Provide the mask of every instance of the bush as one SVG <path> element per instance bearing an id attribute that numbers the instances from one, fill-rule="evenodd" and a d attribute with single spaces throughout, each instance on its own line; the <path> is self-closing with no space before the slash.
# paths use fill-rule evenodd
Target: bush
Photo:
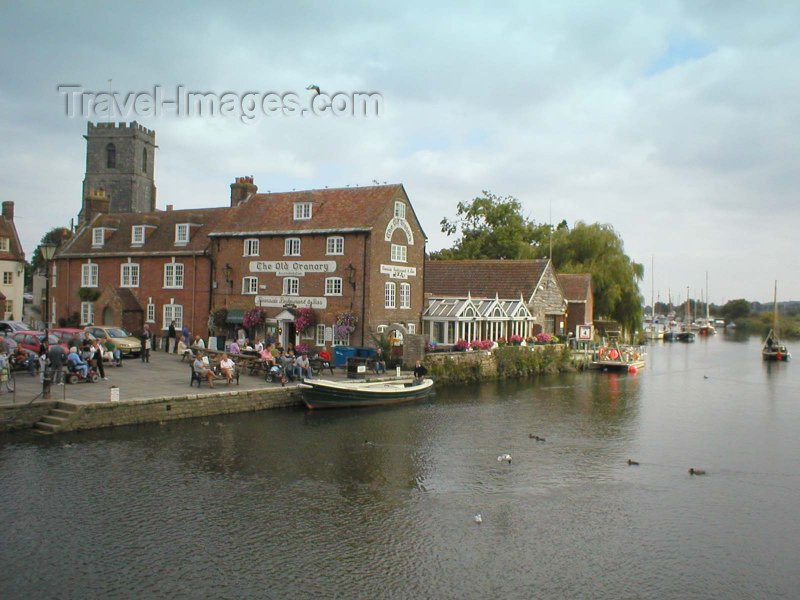
<path id="1" fill-rule="evenodd" d="M 94 302 L 100 297 L 101 293 L 99 290 L 91 288 L 81 287 L 78 291 L 78 295 L 81 301 L 86 302 Z"/>

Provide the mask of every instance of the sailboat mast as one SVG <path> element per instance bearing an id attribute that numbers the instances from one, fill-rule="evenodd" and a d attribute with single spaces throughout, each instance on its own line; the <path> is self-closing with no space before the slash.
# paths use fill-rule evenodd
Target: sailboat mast
<path id="1" fill-rule="evenodd" d="M 654 254 L 651 257 L 651 325 L 654 325 L 655 313 L 654 290 Z"/>
<path id="2" fill-rule="evenodd" d="M 779 339 L 778 328 L 778 318 L 777 295 L 777 280 L 775 280 L 774 287 L 774 297 L 773 320 L 773 328 L 774 336 Z"/>
<path id="3" fill-rule="evenodd" d="M 708 323 L 709 319 L 709 309 L 710 301 L 708 283 L 708 271 L 706 271 L 706 320 Z"/>

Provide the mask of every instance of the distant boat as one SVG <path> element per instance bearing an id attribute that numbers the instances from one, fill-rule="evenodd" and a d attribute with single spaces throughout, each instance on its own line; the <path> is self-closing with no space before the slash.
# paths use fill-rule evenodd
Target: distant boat
<path id="1" fill-rule="evenodd" d="M 421 384 L 415 384 L 413 378 L 374 382 L 352 381 L 336 381 L 315 379 L 311 380 L 307 379 L 299 387 L 302 393 L 303 399 L 308 408 L 362 407 L 395 404 L 417 400 L 426 396 L 433 391 L 433 380 L 425 378 Z"/>
<path id="2" fill-rule="evenodd" d="M 680 342 L 690 343 L 695 341 L 695 333 L 688 331 L 683 331 L 675 334 L 675 339 Z"/>
<path id="3" fill-rule="evenodd" d="M 606 370 L 624 370 L 632 372 L 645 367 L 645 358 L 646 354 L 642 348 L 637 346 L 622 346 L 614 339 L 598 349 L 590 364 L 590 368 Z"/>
<path id="4" fill-rule="evenodd" d="M 676 341 L 677 337 L 677 332 L 672 330 L 669 330 L 664 332 L 663 339 L 665 342 L 671 342 Z"/>
<path id="5" fill-rule="evenodd" d="M 766 338 L 762 347 L 762 359 L 769 361 L 780 361 L 785 362 L 790 360 L 791 356 L 785 344 L 781 342 L 778 333 L 777 285 L 776 280 L 774 290 L 773 325 Z"/>

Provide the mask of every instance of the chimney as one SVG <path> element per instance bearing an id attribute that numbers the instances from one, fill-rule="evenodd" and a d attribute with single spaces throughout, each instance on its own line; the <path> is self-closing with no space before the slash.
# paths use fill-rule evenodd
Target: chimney
<path id="1" fill-rule="evenodd" d="M 102 188 L 94 190 L 90 188 L 87 192 L 84 202 L 84 207 L 81 216 L 82 224 L 88 224 L 98 214 L 106 214 L 110 212 L 110 198 Z"/>
<path id="2" fill-rule="evenodd" d="M 166 205 L 166 212 L 173 211 L 174 207 L 175 206 L 171 204 L 167 204 L 169 205 Z"/>
<path id="3" fill-rule="evenodd" d="M 257 192 L 257 187 L 253 181 L 253 175 L 250 176 L 236 177 L 234 183 L 230 185 L 231 191 L 231 207 L 235 207 L 242 202 L 247 200 L 249 197 Z"/>
<path id="4" fill-rule="evenodd" d="M 13 222 L 14 216 L 14 201 L 4 201 L 2 204 L 2 215 L 8 222 Z"/>

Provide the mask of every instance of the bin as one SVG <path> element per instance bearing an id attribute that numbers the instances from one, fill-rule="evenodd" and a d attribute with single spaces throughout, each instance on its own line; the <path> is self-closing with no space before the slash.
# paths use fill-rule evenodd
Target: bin
<path id="1" fill-rule="evenodd" d="M 335 346 L 334 349 L 334 366 L 338 368 L 343 368 L 347 366 L 347 359 L 355 356 L 356 352 L 356 348 L 347 346 Z"/>
<path id="2" fill-rule="evenodd" d="M 350 379 L 365 379 L 368 371 L 367 363 L 368 359 L 360 357 L 349 357 L 347 360 L 346 376 Z"/>

